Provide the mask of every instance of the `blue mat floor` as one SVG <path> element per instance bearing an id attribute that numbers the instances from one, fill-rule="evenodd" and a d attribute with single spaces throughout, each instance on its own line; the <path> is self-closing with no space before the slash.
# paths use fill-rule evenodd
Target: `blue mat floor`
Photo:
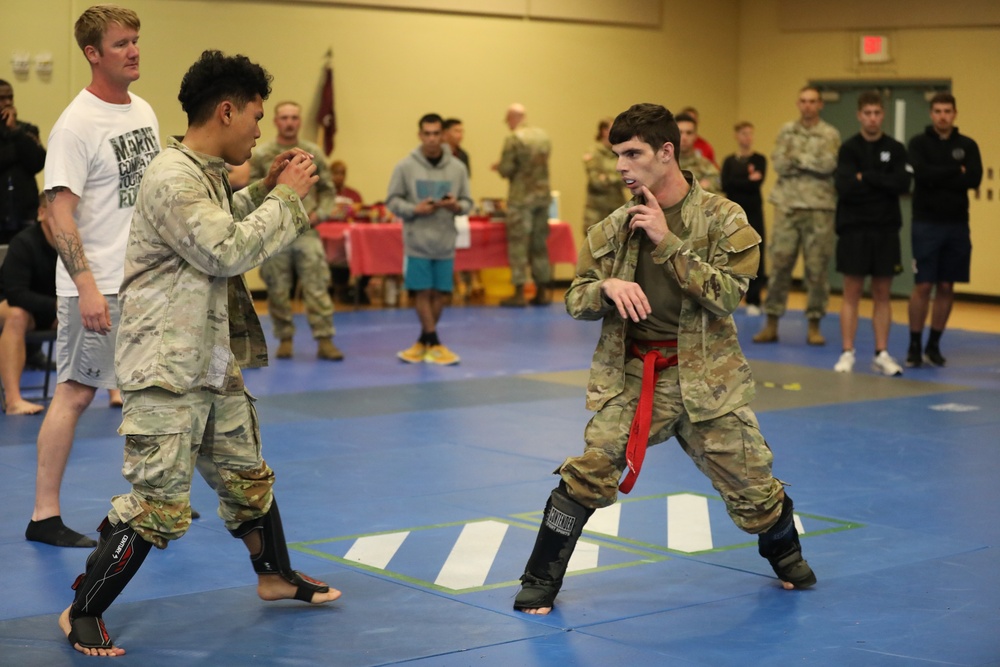
<path id="1" fill-rule="evenodd" d="M 652 450 L 633 493 L 591 519 L 553 613 L 542 618 L 516 613 L 510 607 L 557 464 L 582 449 L 583 387 L 600 324 L 576 322 L 557 305 L 523 310 L 477 307 L 448 309 L 439 330 L 443 341 L 463 357 L 457 367 L 403 364 L 395 358 L 419 333 L 411 310 L 368 310 L 336 314 L 337 343 L 348 357 L 341 363 L 319 362 L 303 316 L 297 318 L 296 357 L 245 374 L 258 401 L 265 455 L 277 474 L 277 487 L 294 566 L 343 590 L 343 598 L 325 607 L 259 601 L 245 550 L 221 525 L 210 488 L 196 479 L 192 503 L 204 514 L 183 539 L 153 554 L 104 619 L 132 665 L 510 666 L 575 665 L 1000 665 L 1000 483 L 1000 335 L 949 330 L 942 344 L 949 366 L 908 370 L 901 378 L 880 378 L 869 371 L 870 321 L 859 324 L 857 371 L 846 377 L 831 370 L 838 356 L 836 315 L 823 320 L 828 346 L 808 347 L 802 312 L 790 312 L 782 321 L 781 344 L 760 346 L 749 341 L 760 320 L 737 314 L 741 340 L 754 368 L 760 394 L 754 406 L 775 456 L 775 475 L 792 485 L 804 551 L 820 580 L 810 591 L 785 592 L 749 537 L 733 527 L 714 491 L 672 440 Z M 23 540 L 34 494 L 35 442 L 41 416 L 0 416 L 0 464 L 9 509 L 0 520 L 0 665 L 41 666 L 92 664 L 69 646 L 55 622 L 72 598 L 71 583 L 84 566 L 88 550 L 58 549 Z M 68 525 L 91 533 L 107 510 L 109 496 L 122 492 L 120 413 L 108 407 L 102 392 L 81 421 L 63 488 L 63 515 Z M 905 353 L 906 331 L 893 327 L 890 350 L 899 358 Z M 699 528 L 689 534 L 676 526 L 678 515 L 701 517 Z"/>

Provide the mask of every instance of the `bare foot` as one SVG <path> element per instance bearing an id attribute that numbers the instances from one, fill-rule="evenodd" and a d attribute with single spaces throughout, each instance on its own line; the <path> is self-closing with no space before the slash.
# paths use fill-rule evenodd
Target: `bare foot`
<path id="1" fill-rule="evenodd" d="M 5 409 L 6 414 L 13 415 L 30 415 L 39 413 L 44 410 L 44 406 L 40 405 L 21 399 L 8 402 Z"/>
<path id="2" fill-rule="evenodd" d="M 125 654 L 125 650 L 119 647 L 101 648 L 83 648 L 77 642 L 72 646 L 84 655 L 100 657 L 118 657 Z M 67 607 L 61 614 L 58 621 L 60 628 L 68 638 L 71 630 L 71 626 L 69 618 L 70 607 Z"/>
<path id="3" fill-rule="evenodd" d="M 275 574 L 258 575 L 258 594 L 261 599 L 268 601 L 273 601 L 287 599 L 295 599 L 297 587 L 285 580 L 282 576 Z M 311 604 L 321 604 L 338 599 L 341 595 L 340 591 L 330 587 L 326 593 L 317 592 L 313 593 Z M 309 578 L 310 580 L 320 584 L 324 583 Z"/>
<path id="4" fill-rule="evenodd" d="M 794 584 L 790 582 L 779 580 L 782 586 L 785 590 L 794 590 L 795 588 Z"/>
<path id="5" fill-rule="evenodd" d="M 548 615 L 552 611 L 552 607 L 543 607 L 539 608 L 527 609 L 519 610 L 525 613 L 531 615 Z"/>

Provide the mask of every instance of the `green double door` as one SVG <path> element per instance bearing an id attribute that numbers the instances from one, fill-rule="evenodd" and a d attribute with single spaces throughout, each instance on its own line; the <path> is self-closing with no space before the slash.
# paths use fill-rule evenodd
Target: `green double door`
<path id="1" fill-rule="evenodd" d="M 813 81 L 823 93 L 824 106 L 821 116 L 826 121 L 838 129 L 843 141 L 858 133 L 857 106 L 858 96 L 862 91 L 876 89 L 881 93 L 885 104 L 884 132 L 906 145 L 913 136 L 923 131 L 929 123 L 929 99 L 935 93 L 950 90 L 951 85 L 949 80 L 928 80 L 922 81 Z M 893 296 L 909 296 L 914 283 L 913 278 L 910 229 L 912 215 L 911 198 L 908 194 L 901 197 L 901 207 L 903 222 L 901 233 L 901 244 L 903 272 L 893 280 L 892 290 Z M 831 261 L 829 272 L 831 288 L 838 291 L 842 288 L 841 275 L 835 270 L 835 262 Z"/>

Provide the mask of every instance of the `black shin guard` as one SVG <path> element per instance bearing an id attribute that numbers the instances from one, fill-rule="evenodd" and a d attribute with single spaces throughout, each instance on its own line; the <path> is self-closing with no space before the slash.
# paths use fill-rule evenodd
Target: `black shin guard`
<path id="1" fill-rule="evenodd" d="M 240 539 L 244 539 L 255 531 L 259 532 L 260 550 L 255 554 L 251 554 L 250 558 L 255 572 L 259 574 L 284 574 L 292 571 L 281 519 L 276 500 L 272 498 L 272 503 L 268 513 L 261 517 L 241 524 L 238 528 L 230 531 L 233 536 Z"/>
<path id="2" fill-rule="evenodd" d="M 138 570 L 152 546 L 124 521 L 114 526 L 106 518 L 99 527 L 100 535 L 98 545 L 87 559 L 85 573 L 79 576 L 73 586 L 76 593 L 70 614 L 71 620 L 81 616 L 100 617 L 121 592 Z"/>
<path id="3" fill-rule="evenodd" d="M 313 593 L 325 593 L 329 591 L 329 587 L 321 582 L 312 579 L 292 569 L 288 552 L 281 519 L 276 500 L 272 498 L 271 506 L 267 514 L 259 518 L 243 523 L 236 529 L 230 531 L 235 538 L 244 539 L 257 530 L 260 543 L 259 552 L 250 554 L 250 559 L 255 572 L 259 575 L 270 574 L 280 575 L 287 581 L 297 587 L 295 599 L 311 603 Z"/>
<path id="4" fill-rule="evenodd" d="M 816 584 L 817 578 L 801 554 L 801 547 L 797 530 L 794 523 L 793 502 L 787 494 L 784 498 L 781 515 L 773 527 L 758 536 L 758 548 L 760 555 L 768 560 L 779 579 L 792 584 L 797 588 L 806 588 Z"/>
<path id="5" fill-rule="evenodd" d="M 515 599 L 514 608 L 518 610 L 551 607 L 561 587 L 569 561 L 586 522 L 595 510 L 580 505 L 570 497 L 561 483 L 551 494 L 547 502 L 534 547 L 521 579 L 522 587 Z"/>

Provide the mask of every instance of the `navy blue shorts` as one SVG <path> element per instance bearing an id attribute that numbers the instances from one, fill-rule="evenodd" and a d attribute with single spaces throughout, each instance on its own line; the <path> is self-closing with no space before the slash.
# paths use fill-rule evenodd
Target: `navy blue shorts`
<path id="1" fill-rule="evenodd" d="M 912 244 L 915 279 L 915 283 L 964 283 L 969 281 L 970 277 L 972 244 L 968 223 L 931 223 L 914 221 L 912 228 Z"/>
<path id="2" fill-rule="evenodd" d="M 444 293 L 451 293 L 453 289 L 454 259 L 429 259 L 406 256 L 404 262 L 404 281 L 406 289 L 412 291 L 421 291 L 431 289 Z"/>
<path id="3" fill-rule="evenodd" d="M 886 230 L 876 229 L 851 231 L 838 236 L 836 251 L 836 270 L 843 275 L 858 276 L 891 277 L 902 272 L 900 239 L 898 230 Z"/>

